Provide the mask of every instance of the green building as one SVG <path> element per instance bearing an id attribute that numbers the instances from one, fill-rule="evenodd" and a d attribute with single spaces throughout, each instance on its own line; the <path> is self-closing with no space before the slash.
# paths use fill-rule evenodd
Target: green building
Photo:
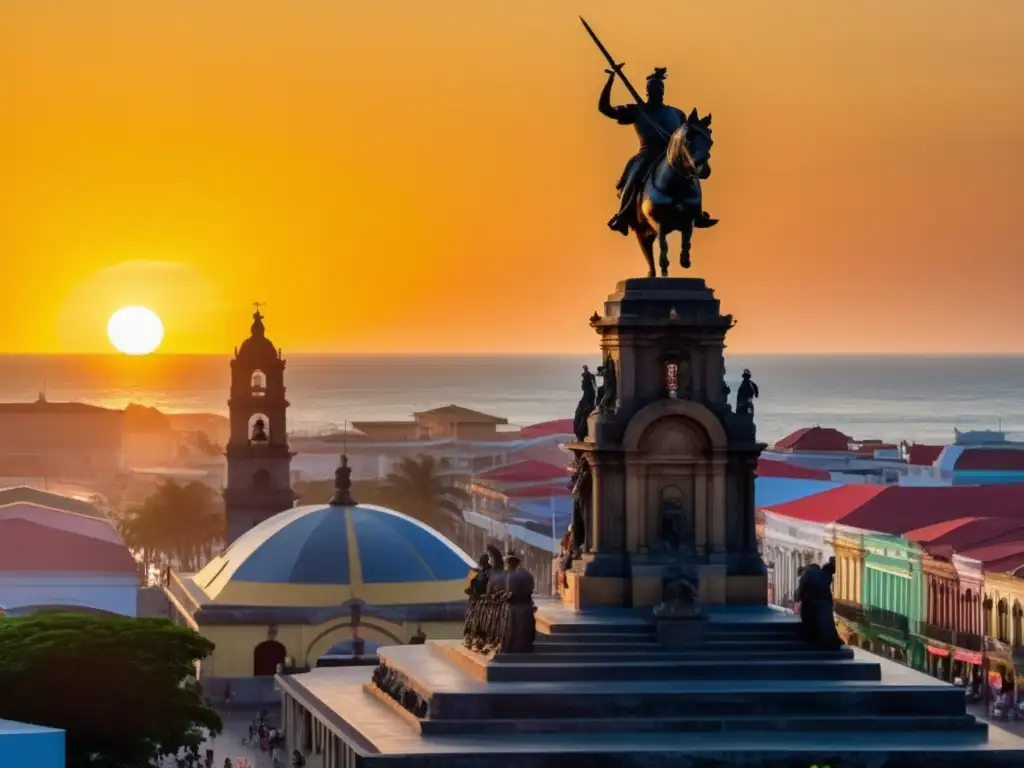
<path id="1" fill-rule="evenodd" d="M 917 635 L 917 629 L 924 620 L 926 607 L 925 582 L 919 550 L 899 537 L 885 534 L 865 533 L 863 537 L 863 577 L 862 600 L 864 614 L 873 652 L 899 660 L 918 670 L 925 670 L 925 646 Z"/>

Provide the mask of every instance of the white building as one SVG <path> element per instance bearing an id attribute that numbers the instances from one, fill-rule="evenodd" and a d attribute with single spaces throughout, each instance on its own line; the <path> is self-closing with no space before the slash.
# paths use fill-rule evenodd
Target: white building
<path id="1" fill-rule="evenodd" d="M 9 617 L 45 609 L 111 613 L 129 616 L 136 616 L 140 582 L 139 567 L 110 520 L 93 506 L 83 501 L 26 487 L 0 489 L 0 607 Z"/>
<path id="2" fill-rule="evenodd" d="M 771 600 L 775 604 L 788 607 L 793 604 L 798 581 L 798 569 L 811 563 L 825 564 L 834 554 L 832 539 L 825 523 L 808 522 L 777 514 L 765 508 L 762 512 L 763 523 L 762 544 L 762 556 L 769 569 L 769 588 Z"/>

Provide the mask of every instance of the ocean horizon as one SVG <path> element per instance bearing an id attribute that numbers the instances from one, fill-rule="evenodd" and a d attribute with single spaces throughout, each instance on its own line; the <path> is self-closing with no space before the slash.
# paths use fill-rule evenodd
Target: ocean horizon
<path id="1" fill-rule="evenodd" d="M 727 380 L 734 393 L 743 368 L 750 368 L 762 392 L 755 409 L 759 438 L 771 443 L 799 427 L 817 425 L 837 427 L 856 439 L 876 438 L 891 441 L 951 443 L 955 429 L 1001 429 L 1017 437 L 1024 435 L 1024 355 L 727 355 Z M 579 373 L 584 363 L 594 368 L 600 361 L 597 354 L 484 355 L 462 354 L 340 354 L 296 353 L 287 355 L 286 381 L 290 431 L 303 432 L 336 429 L 353 420 L 406 419 L 412 412 L 454 403 L 507 418 L 511 428 L 573 415 L 579 395 Z M 33 401 L 42 393 L 52 401 L 77 401 L 118 408 L 131 402 L 156 407 L 167 412 L 206 412 L 226 415 L 230 377 L 229 354 L 162 354 L 140 357 L 100 354 L 0 355 L 0 402 Z"/>

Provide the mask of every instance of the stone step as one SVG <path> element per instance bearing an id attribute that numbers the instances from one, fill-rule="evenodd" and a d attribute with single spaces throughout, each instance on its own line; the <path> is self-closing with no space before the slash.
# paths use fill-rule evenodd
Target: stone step
<path id="1" fill-rule="evenodd" d="M 646 634 L 653 635 L 656 630 L 654 623 L 624 623 L 602 622 L 568 623 L 552 623 L 541 620 L 537 621 L 538 630 L 547 634 L 558 635 L 591 634 L 595 633 L 608 634 Z"/>
<path id="2" fill-rule="evenodd" d="M 618 652 L 638 653 L 643 652 L 655 652 L 661 649 L 660 645 L 652 641 L 631 643 L 582 643 L 548 642 L 539 635 L 534 648 L 535 654 L 548 654 L 607 653 L 612 654 Z"/>
<path id="3" fill-rule="evenodd" d="M 420 720 L 421 732 L 425 735 L 518 735 L 564 733 L 821 733 L 911 733 L 972 732 L 984 737 L 988 725 L 967 714 L 948 716 L 802 716 L 785 718 L 764 716 L 686 717 L 682 718 L 564 719 L 559 718 L 508 720 Z"/>
<path id="4" fill-rule="evenodd" d="M 880 665 L 867 662 L 795 660 L 765 660 L 745 661 L 733 660 L 712 662 L 705 660 L 602 663 L 593 664 L 581 663 L 547 664 L 525 663 L 485 663 L 482 659 L 474 668 L 463 667 L 463 671 L 484 682 L 568 682 L 674 680 L 714 680 L 723 682 L 756 680 L 807 681 L 881 681 Z"/>
<path id="5" fill-rule="evenodd" d="M 710 638 L 721 639 L 734 639 L 738 641 L 771 640 L 777 640 L 799 638 L 804 636 L 803 632 L 798 628 L 783 632 L 779 631 L 771 632 L 757 632 L 753 631 L 741 632 L 731 632 L 731 631 L 712 626 L 707 628 L 705 635 Z"/>
<path id="6" fill-rule="evenodd" d="M 537 633 L 537 642 L 543 642 L 549 644 L 563 644 L 624 643 L 656 643 L 656 635 L 646 633 L 587 633 L 553 634 L 549 635 Z"/>
<path id="7" fill-rule="evenodd" d="M 534 683 L 490 684 L 485 689 L 429 693 L 430 717 L 434 719 L 506 719 L 671 718 L 757 716 L 775 718 L 834 716 L 839 717 L 893 717 L 913 713 L 917 716 L 963 716 L 966 711 L 963 692 L 951 686 L 887 686 L 869 683 L 817 681 L 768 681 L 748 680 L 731 682 L 707 681 L 669 681 L 642 683 L 602 683 L 596 684 L 553 682 L 549 685 Z"/>
<path id="8" fill-rule="evenodd" d="M 801 625 L 799 621 L 758 622 L 723 622 L 709 621 L 708 631 L 714 633 L 721 633 L 733 635 L 784 635 L 797 633 L 801 632 Z"/>
<path id="9" fill-rule="evenodd" d="M 716 662 L 788 660 L 829 661 L 850 660 L 854 658 L 853 650 L 845 648 L 834 651 L 820 650 L 793 649 L 777 651 L 752 650 L 736 651 L 722 651 L 703 647 L 682 651 L 666 651 L 655 645 L 645 651 L 625 651 L 619 650 L 597 651 L 579 651 L 575 646 L 571 647 L 556 644 L 552 646 L 536 646 L 534 654 L 504 654 L 494 657 L 492 664 L 519 663 L 548 664 L 577 663 L 603 663 L 681 661 L 697 661 Z"/>
<path id="10" fill-rule="evenodd" d="M 700 647 L 722 651 L 776 650 L 810 650 L 816 647 L 802 639 L 758 640 L 743 640 L 706 638 Z"/>

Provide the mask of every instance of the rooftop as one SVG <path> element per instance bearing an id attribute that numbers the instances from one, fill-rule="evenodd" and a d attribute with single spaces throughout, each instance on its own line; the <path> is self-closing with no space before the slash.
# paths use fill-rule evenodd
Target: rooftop
<path id="1" fill-rule="evenodd" d="M 547 481 L 562 479 L 567 480 L 569 476 L 569 470 L 564 466 L 559 466 L 536 460 L 531 459 L 523 461 L 496 467 L 477 474 L 474 479 L 483 482 L 512 483 L 539 483 Z"/>
<path id="2" fill-rule="evenodd" d="M 795 478 L 827 481 L 831 480 L 831 473 L 825 470 L 802 467 L 788 462 L 759 458 L 757 466 L 757 477 Z"/>
<path id="3" fill-rule="evenodd" d="M 422 417 L 447 419 L 461 423 L 472 423 L 502 425 L 508 425 L 508 418 L 498 417 L 453 404 L 412 414 L 417 420 Z"/>
<path id="4" fill-rule="evenodd" d="M 799 429 L 775 443 L 775 449 L 796 452 L 812 451 L 837 452 L 848 452 L 852 438 L 836 429 L 818 426 Z"/>
<path id="5" fill-rule="evenodd" d="M 36 401 L 26 402 L 0 403 L 0 414 L 65 415 L 122 415 L 123 411 L 116 409 L 110 409 L 79 402 L 57 402 L 46 400 L 45 395 L 41 394 Z"/>

